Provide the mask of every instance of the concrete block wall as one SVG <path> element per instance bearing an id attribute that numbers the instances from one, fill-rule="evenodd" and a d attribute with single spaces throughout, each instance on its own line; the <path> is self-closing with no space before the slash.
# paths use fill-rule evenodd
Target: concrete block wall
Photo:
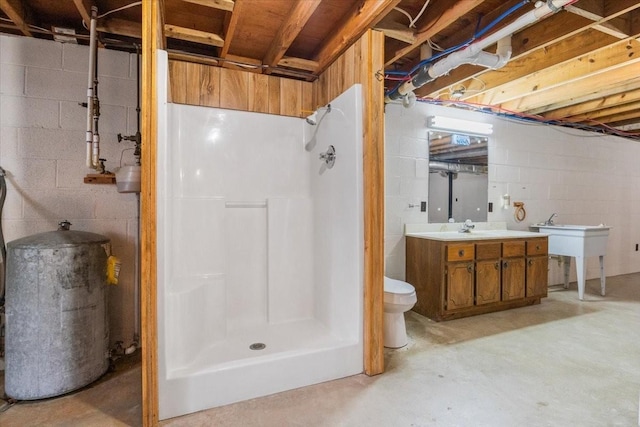
<path id="1" fill-rule="evenodd" d="M 135 194 L 119 194 L 115 185 L 83 184 L 85 174 L 95 172 L 85 167 L 85 151 L 86 109 L 78 104 L 86 101 L 89 47 L 30 38 L 1 35 L 0 40 L 0 164 L 7 172 L 8 191 L 2 218 L 2 224 L 6 242 L 40 232 L 55 230 L 59 221 L 66 219 L 72 223 L 72 229 L 100 233 L 111 239 L 113 253 L 123 261 L 119 285 L 110 287 L 108 295 L 111 342 L 122 341 L 126 346 L 132 342 L 134 333 L 134 262 L 137 233 L 137 198 Z M 99 49 L 98 65 L 99 78 L 101 157 L 106 158 L 106 169 L 113 171 L 119 166 L 122 154 L 123 163 L 134 163 L 133 152 L 131 143 L 117 143 L 117 134 L 132 135 L 137 129 L 136 98 L 136 56 L 125 52 Z"/>
<path id="2" fill-rule="evenodd" d="M 416 208 L 409 208 L 407 204 L 428 199 L 427 173 L 428 163 L 426 116 L 440 115 L 494 124 L 494 132 L 489 141 L 489 201 L 494 202 L 494 212 L 488 215 L 488 221 L 506 221 L 509 229 L 527 230 L 530 224 L 542 221 L 556 212 L 556 223 L 597 225 L 602 223 L 612 226 L 605 261 L 605 273 L 610 276 L 640 271 L 640 252 L 635 250 L 635 244 L 640 242 L 640 193 L 636 189 L 640 187 L 640 169 L 635 166 L 640 155 L 640 143 L 627 139 L 550 126 L 518 123 L 481 113 L 419 103 L 413 109 L 405 109 L 398 105 L 387 105 L 385 116 L 386 179 L 385 238 L 386 275 L 403 280 L 405 267 L 403 227 L 406 223 L 428 222 L 428 218 Z M 500 210 L 500 196 L 509 193 L 512 202 L 523 201 L 528 215 L 522 223 L 515 222 L 513 208 Z M 562 281 L 562 267 L 555 262 L 550 262 L 549 283 L 556 284 Z M 599 277 L 598 259 L 588 258 L 587 278 Z M 571 280 L 576 280 L 574 265 Z"/>

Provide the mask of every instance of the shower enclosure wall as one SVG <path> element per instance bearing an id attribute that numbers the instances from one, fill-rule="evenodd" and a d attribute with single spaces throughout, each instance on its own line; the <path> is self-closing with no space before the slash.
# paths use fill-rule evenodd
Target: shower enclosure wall
<path id="1" fill-rule="evenodd" d="M 166 123 L 158 141 L 158 247 L 159 389 L 161 419 L 359 373 L 363 370 L 362 318 L 363 304 L 363 246 L 361 88 L 356 85 L 332 102 L 332 110 L 318 128 L 315 143 L 305 145 L 315 130 L 304 119 L 174 104 L 161 104 L 159 123 Z M 318 155 L 333 144 L 337 155 L 334 167 L 329 170 Z"/>

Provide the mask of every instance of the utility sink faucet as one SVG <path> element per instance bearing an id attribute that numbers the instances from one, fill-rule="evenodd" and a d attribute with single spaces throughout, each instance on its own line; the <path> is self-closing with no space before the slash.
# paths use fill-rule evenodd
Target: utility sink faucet
<path id="1" fill-rule="evenodd" d="M 544 225 L 554 225 L 553 218 L 557 216 L 557 213 L 553 213 L 544 223 Z"/>
<path id="2" fill-rule="evenodd" d="M 461 233 L 469 233 L 471 229 L 475 228 L 475 226 L 470 219 L 468 219 L 463 223 L 462 227 L 458 230 Z"/>

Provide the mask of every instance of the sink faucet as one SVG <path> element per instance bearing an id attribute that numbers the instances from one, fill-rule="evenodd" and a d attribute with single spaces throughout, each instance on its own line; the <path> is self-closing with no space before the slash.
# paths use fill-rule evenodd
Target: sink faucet
<path id="1" fill-rule="evenodd" d="M 557 213 L 553 213 L 544 223 L 544 225 L 552 225 L 554 224 L 553 219 L 556 215 L 557 217 Z"/>
<path id="2" fill-rule="evenodd" d="M 462 227 L 458 230 L 461 233 L 469 233 L 471 229 L 475 228 L 475 226 L 470 219 L 468 219 L 463 223 Z"/>

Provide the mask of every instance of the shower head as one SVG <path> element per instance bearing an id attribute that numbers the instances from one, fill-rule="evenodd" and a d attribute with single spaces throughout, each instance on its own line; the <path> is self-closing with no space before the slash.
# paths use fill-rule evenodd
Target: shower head
<path id="1" fill-rule="evenodd" d="M 331 112 L 331 104 L 327 104 L 327 106 L 320 107 L 313 112 L 313 113 L 306 117 L 306 122 L 311 125 L 315 126 L 315 125 L 319 124 L 319 121 L 317 117 L 318 115 L 318 111 L 322 110 L 326 110 L 325 114 L 320 118 L 320 122 L 322 120 L 327 113 Z"/>
<path id="2" fill-rule="evenodd" d="M 317 111 L 314 111 L 312 114 L 306 117 L 306 122 L 311 125 L 316 125 L 317 123 Z"/>

